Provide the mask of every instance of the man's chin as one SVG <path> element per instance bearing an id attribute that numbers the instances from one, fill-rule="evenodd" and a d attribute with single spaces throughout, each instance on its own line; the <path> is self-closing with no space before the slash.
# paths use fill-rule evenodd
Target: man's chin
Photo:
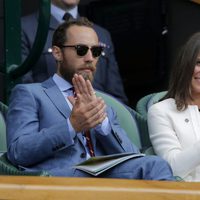
<path id="1" fill-rule="evenodd" d="M 83 75 L 81 76 L 86 80 L 90 80 L 92 83 L 93 78 L 93 74 L 91 73 L 89 73 L 81 71 L 82 72 L 78 72 L 79 75 Z"/>
<path id="2" fill-rule="evenodd" d="M 78 2 L 77 4 L 77 1 L 72 0 L 74 1 L 64 0 L 63 1 L 64 3 L 67 8 L 70 9 L 75 8 L 73 7 L 77 6 Z"/>

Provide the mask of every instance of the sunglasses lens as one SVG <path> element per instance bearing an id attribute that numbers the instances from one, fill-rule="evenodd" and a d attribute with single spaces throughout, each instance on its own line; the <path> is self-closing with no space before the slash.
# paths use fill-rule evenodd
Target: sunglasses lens
<path id="1" fill-rule="evenodd" d="M 99 57 L 101 54 L 103 50 L 103 47 L 99 46 L 95 46 L 91 48 L 92 53 L 93 57 Z"/>
<path id="2" fill-rule="evenodd" d="M 82 56 L 86 55 L 89 48 L 90 47 L 88 47 L 84 45 L 77 45 L 76 48 L 77 54 L 78 56 Z"/>
<path id="3" fill-rule="evenodd" d="M 75 46 L 77 53 L 78 56 L 85 56 L 87 53 L 89 49 L 89 47 L 85 45 L 78 45 L 76 46 Z M 103 50 L 103 47 L 99 46 L 94 46 L 92 47 L 91 48 L 92 54 L 94 58 L 99 57 L 101 54 Z"/>

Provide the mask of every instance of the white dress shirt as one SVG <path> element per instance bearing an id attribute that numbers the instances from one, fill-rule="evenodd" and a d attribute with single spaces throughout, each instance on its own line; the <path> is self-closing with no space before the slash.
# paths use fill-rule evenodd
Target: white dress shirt
<path id="1" fill-rule="evenodd" d="M 72 17 L 76 19 L 78 16 L 78 6 L 75 6 L 74 8 L 66 10 L 64 10 L 52 4 L 51 5 L 51 14 L 54 18 L 55 17 L 56 20 L 61 23 L 64 22 L 63 17 L 66 12 L 70 13 L 72 16 Z"/>

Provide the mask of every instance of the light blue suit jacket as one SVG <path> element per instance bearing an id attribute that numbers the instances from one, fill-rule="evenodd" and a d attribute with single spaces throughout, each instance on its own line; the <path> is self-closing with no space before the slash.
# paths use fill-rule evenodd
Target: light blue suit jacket
<path id="1" fill-rule="evenodd" d="M 67 123 L 67 119 L 70 115 L 71 111 L 67 103 L 62 94 L 53 80 L 50 77 L 48 80 L 42 83 L 22 84 L 17 85 L 12 91 L 7 118 L 7 134 L 8 156 L 9 160 L 14 164 L 26 170 L 46 170 L 53 175 L 60 175 L 73 176 L 75 170 L 71 167 L 85 160 L 86 156 L 82 134 L 73 134 L 68 131 Z M 95 153 L 96 156 L 125 152 L 138 152 L 138 149 L 131 143 L 124 130 L 121 129 L 116 119 L 116 116 L 114 112 L 111 108 L 107 108 L 107 115 L 112 128 L 111 133 L 105 136 L 98 133 L 95 129 L 91 129 L 91 135 Z"/>

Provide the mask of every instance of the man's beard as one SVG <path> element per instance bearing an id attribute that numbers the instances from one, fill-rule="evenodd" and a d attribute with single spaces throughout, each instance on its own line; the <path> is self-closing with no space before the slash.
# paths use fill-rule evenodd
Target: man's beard
<path id="1" fill-rule="evenodd" d="M 72 84 L 72 79 L 75 73 L 75 70 L 69 69 L 65 69 L 65 68 L 61 66 L 59 71 L 61 75 L 64 79 Z"/>
<path id="2" fill-rule="evenodd" d="M 90 80 L 91 83 L 93 80 L 93 75 L 95 74 L 90 75 L 87 73 L 83 71 L 77 71 L 73 69 L 67 69 L 61 66 L 60 67 L 60 73 L 61 75 L 64 79 L 72 84 L 72 78 L 73 78 L 75 73 L 79 75 L 83 75 L 81 76 L 86 80 Z"/>

